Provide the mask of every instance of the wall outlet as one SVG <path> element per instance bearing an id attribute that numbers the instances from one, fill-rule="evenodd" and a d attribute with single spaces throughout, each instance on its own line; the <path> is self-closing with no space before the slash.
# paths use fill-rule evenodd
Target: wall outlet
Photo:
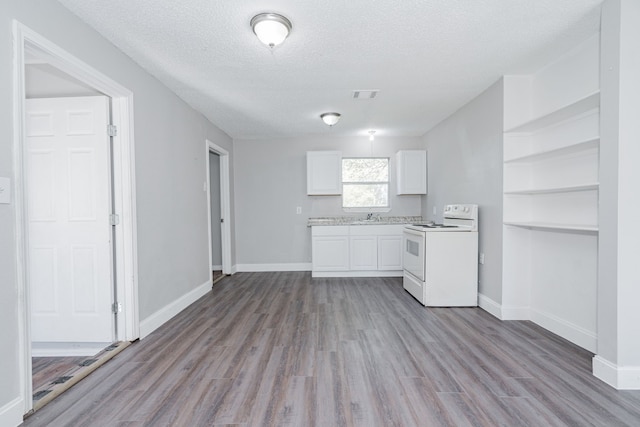
<path id="1" fill-rule="evenodd" d="M 10 182 L 9 178 L 4 177 L 0 177 L 0 204 L 10 204 L 11 200 Z"/>
<path id="2" fill-rule="evenodd" d="M 479 264 L 484 265 L 485 261 L 485 255 L 482 251 L 479 255 Z"/>
<path id="3" fill-rule="evenodd" d="M 302 207 L 298 206 L 297 208 L 296 206 L 296 214 L 301 214 L 302 212 Z"/>

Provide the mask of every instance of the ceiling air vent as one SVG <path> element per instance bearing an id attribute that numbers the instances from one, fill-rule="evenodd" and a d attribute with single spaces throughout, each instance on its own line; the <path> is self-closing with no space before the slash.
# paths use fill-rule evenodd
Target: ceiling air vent
<path id="1" fill-rule="evenodd" d="M 354 90 L 353 93 L 353 99 L 366 99 L 364 100 L 372 99 L 376 98 L 377 94 L 378 94 L 379 90 Z"/>

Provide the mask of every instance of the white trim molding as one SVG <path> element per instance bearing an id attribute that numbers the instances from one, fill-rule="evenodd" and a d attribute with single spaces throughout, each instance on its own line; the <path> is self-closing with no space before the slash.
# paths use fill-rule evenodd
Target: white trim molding
<path id="1" fill-rule="evenodd" d="M 501 305 L 485 295 L 479 293 L 478 298 L 478 303 L 479 307 L 501 320 L 531 320 L 529 307 L 510 307 Z"/>
<path id="2" fill-rule="evenodd" d="M 567 321 L 552 314 L 538 310 L 530 309 L 531 318 L 530 320 L 548 330 L 589 351 L 593 353 L 597 352 L 597 335 L 593 332 L 589 331 L 584 328 Z"/>
<path id="3" fill-rule="evenodd" d="M 165 323 L 174 317 L 186 308 L 211 291 L 212 285 L 211 281 L 208 280 L 196 288 L 185 294 L 159 310 L 140 322 L 140 339 L 145 338 Z"/>
<path id="4" fill-rule="evenodd" d="M 640 366 L 624 367 L 620 367 L 598 355 L 596 355 L 592 360 L 592 371 L 594 376 L 618 390 L 640 390 Z"/>
<path id="5" fill-rule="evenodd" d="M 479 293 L 478 296 L 478 306 L 490 314 L 499 319 L 502 320 L 502 310 L 501 305 L 483 294 Z"/>
<path id="6" fill-rule="evenodd" d="M 23 423 L 23 414 L 24 402 L 22 397 L 17 397 L 17 398 L 7 403 L 7 404 L 0 408 L 0 426 L 17 426 Z"/>
<path id="7" fill-rule="evenodd" d="M 29 288 L 27 243 L 28 238 L 23 147 L 24 143 L 25 63 L 25 51 L 44 59 L 53 66 L 111 98 L 112 123 L 118 127 L 117 136 L 114 136 L 113 161 L 113 196 L 114 212 L 121 217 L 121 225 L 115 229 L 115 251 L 116 291 L 124 310 L 116 318 L 117 326 L 113 341 L 131 341 L 139 337 L 138 310 L 138 281 L 135 179 L 135 156 L 133 118 L 133 93 L 108 77 L 21 23 L 13 19 L 13 82 L 14 172 L 17 265 L 19 332 L 19 356 L 22 374 L 20 387 L 25 414 L 32 409 L 32 379 Z"/>
<path id="8" fill-rule="evenodd" d="M 530 307 L 506 306 L 501 306 L 501 320 L 531 320 L 530 315 Z"/>
<path id="9" fill-rule="evenodd" d="M 320 271 L 312 272 L 312 278 L 324 278 L 347 277 L 373 278 L 378 277 L 403 277 L 403 271 L 398 271 L 392 270 L 388 271 L 370 270 L 365 270 L 361 271 L 341 271 L 337 272 L 331 271 Z"/>
<path id="10" fill-rule="evenodd" d="M 205 142 L 206 156 L 205 154 L 206 174 L 205 181 L 207 190 L 206 201 L 207 199 L 208 238 L 209 260 L 212 260 L 212 250 L 211 209 L 210 167 L 209 153 L 214 153 L 220 156 L 220 193 L 221 215 L 222 222 L 221 231 L 222 273 L 226 275 L 233 274 L 231 263 L 231 229 L 230 225 L 232 220 L 230 210 L 230 157 L 229 152 L 220 146 L 207 139 Z"/>
<path id="11" fill-rule="evenodd" d="M 311 271 L 311 263 L 284 263 L 280 264 L 237 264 L 235 267 L 236 272 L 275 272 L 298 271 Z"/>

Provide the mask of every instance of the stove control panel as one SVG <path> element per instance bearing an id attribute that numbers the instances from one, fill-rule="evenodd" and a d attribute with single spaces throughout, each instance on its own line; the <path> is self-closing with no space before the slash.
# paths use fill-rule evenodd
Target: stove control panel
<path id="1" fill-rule="evenodd" d="M 478 214 L 478 209 L 477 205 L 473 204 L 454 204 L 452 205 L 446 205 L 444 209 L 444 218 L 469 219 L 473 220 L 477 220 Z"/>

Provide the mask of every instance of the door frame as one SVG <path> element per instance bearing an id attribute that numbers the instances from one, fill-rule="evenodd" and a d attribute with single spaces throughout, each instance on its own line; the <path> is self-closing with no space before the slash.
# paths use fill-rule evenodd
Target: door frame
<path id="1" fill-rule="evenodd" d="M 28 230 L 26 218 L 25 167 L 24 159 L 25 121 L 25 52 L 32 52 L 44 58 L 53 66 L 101 92 L 111 98 L 111 122 L 118 127 L 117 136 L 113 137 L 112 165 L 113 205 L 114 213 L 120 216 L 120 224 L 115 228 L 114 255 L 115 275 L 115 290 L 123 309 L 116 317 L 116 329 L 115 340 L 120 341 L 131 341 L 139 338 L 137 240 L 135 189 L 135 169 L 133 119 L 133 93 L 127 89 L 18 21 L 13 20 L 14 49 L 13 68 L 13 91 L 14 137 L 13 146 L 16 235 L 16 265 L 18 288 L 19 358 L 22 373 L 20 387 L 24 405 L 24 413 L 28 413 L 33 407 L 32 394 L 32 379 L 29 282 L 28 271 Z"/>
<path id="2" fill-rule="evenodd" d="M 220 156 L 220 188 L 221 216 L 223 220 L 221 228 L 222 264 L 222 274 L 227 275 L 232 274 L 231 267 L 231 253 L 230 238 L 231 234 L 230 227 L 230 189 L 229 184 L 230 180 L 229 167 L 229 152 L 220 146 L 208 140 L 205 141 L 206 157 L 207 208 L 208 216 L 208 241 L 209 255 L 208 262 L 211 266 L 212 250 L 211 205 L 210 165 L 209 153 L 214 153 Z M 209 267 L 210 281 L 212 281 L 212 271 Z"/>

